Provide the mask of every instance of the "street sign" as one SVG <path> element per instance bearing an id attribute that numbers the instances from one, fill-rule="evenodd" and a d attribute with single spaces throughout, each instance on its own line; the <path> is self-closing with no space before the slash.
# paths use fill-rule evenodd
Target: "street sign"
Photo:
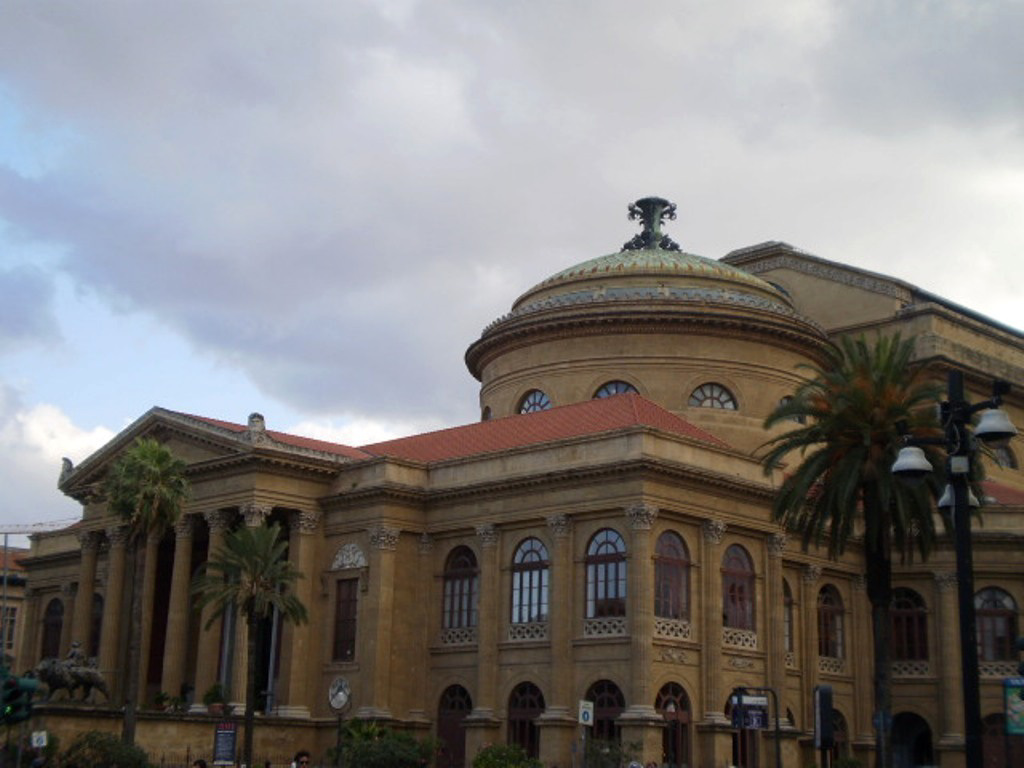
<path id="1" fill-rule="evenodd" d="M 31 746 L 34 748 L 43 748 L 47 746 L 47 731 L 43 730 L 44 731 L 33 731 L 31 734 Z"/>
<path id="2" fill-rule="evenodd" d="M 1004 699 L 1006 731 L 1009 735 L 1017 735 L 1024 734 L 1024 677 L 1012 677 L 1004 680 L 1004 688 L 1005 694 Z"/>
<path id="3" fill-rule="evenodd" d="M 587 700 L 579 700 L 579 713 L 578 717 L 580 725 L 593 726 L 594 703 Z"/>
<path id="4" fill-rule="evenodd" d="M 768 697 L 763 695 L 752 695 L 746 694 L 739 697 L 741 705 L 745 706 L 762 707 L 768 707 Z"/>

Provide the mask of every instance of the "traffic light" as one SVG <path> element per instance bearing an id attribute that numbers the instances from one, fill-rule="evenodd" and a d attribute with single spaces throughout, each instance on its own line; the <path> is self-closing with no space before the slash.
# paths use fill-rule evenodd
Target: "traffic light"
<path id="1" fill-rule="evenodd" d="M 11 675 L 5 671 L 2 682 L 2 709 L 0 709 L 0 722 L 11 724 L 18 723 L 30 718 L 32 710 L 32 697 L 39 684 L 37 680 L 27 677 L 19 677 Z"/>

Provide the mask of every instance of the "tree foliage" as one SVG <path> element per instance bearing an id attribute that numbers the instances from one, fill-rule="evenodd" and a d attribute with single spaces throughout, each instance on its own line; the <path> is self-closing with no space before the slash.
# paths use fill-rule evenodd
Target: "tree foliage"
<path id="1" fill-rule="evenodd" d="M 912 557 L 915 549 L 926 558 L 936 538 L 933 498 L 938 494 L 941 471 L 932 472 L 923 485 L 908 486 L 893 476 L 891 469 L 902 443 L 901 427 L 920 437 L 939 435 L 935 406 L 942 391 L 921 368 L 912 365 L 913 342 L 896 336 L 880 336 L 872 346 L 866 340 L 843 337 L 825 366 L 813 367 L 792 398 L 782 401 L 765 422 L 766 429 L 783 424 L 799 424 L 769 440 L 763 460 L 766 474 L 773 474 L 784 461 L 799 460 L 787 468 L 773 505 L 774 516 L 789 530 L 801 533 L 804 546 L 826 544 L 829 557 L 838 558 L 850 541 L 859 541 L 863 551 L 868 599 L 871 605 L 874 664 L 874 707 L 882 722 L 891 723 L 891 648 L 892 556 L 895 549 L 903 559 Z M 876 749 L 883 767 L 892 765 L 888 726 L 876 730 Z M 941 469 L 942 455 L 933 445 L 925 452 L 935 470 Z"/>
<path id="2" fill-rule="evenodd" d="M 481 750 L 472 761 L 473 768 L 542 768 L 541 761 L 528 756 L 523 748 L 518 745 L 513 744 L 509 745 L 491 745 Z"/>
<path id="3" fill-rule="evenodd" d="M 428 739 L 420 741 L 408 733 L 396 731 L 373 722 L 355 720 L 345 723 L 342 741 L 342 763 L 346 766 L 357 766 L 361 768 L 418 768 L 432 764 L 434 749 L 433 741 Z M 336 747 L 328 750 L 328 756 L 333 765 L 337 763 Z"/>
<path id="4" fill-rule="evenodd" d="M 277 611 L 285 621 L 300 625 L 308 620 L 307 609 L 299 599 L 287 590 L 295 581 L 303 576 L 287 558 L 287 541 L 280 538 L 281 527 L 275 523 L 270 526 L 243 526 L 226 535 L 222 548 L 215 551 L 193 581 L 192 592 L 197 595 L 199 607 L 212 606 L 212 611 L 206 629 L 219 617 L 232 608 L 245 618 L 247 627 L 247 658 L 243 758 L 245 765 L 251 765 L 256 701 L 256 640 L 259 622 Z"/>
<path id="5" fill-rule="evenodd" d="M 127 744 L 134 743 L 140 683 L 142 632 L 149 630 L 142 625 L 142 605 L 143 583 L 146 572 L 146 542 L 149 537 L 159 537 L 177 521 L 189 493 L 185 462 L 174 456 L 170 449 L 153 438 L 138 438 L 111 466 L 105 479 L 104 488 L 109 510 L 119 515 L 128 527 L 129 549 L 134 561 L 134 574 L 131 587 L 131 613 L 125 693 L 125 712 L 121 739 Z"/>
<path id="6" fill-rule="evenodd" d="M 113 766 L 120 768 L 152 768 L 147 755 L 143 750 L 133 745 L 126 744 L 114 735 L 95 731 L 88 731 L 77 736 L 61 755 L 60 764 L 64 768 L 106 768 Z"/>

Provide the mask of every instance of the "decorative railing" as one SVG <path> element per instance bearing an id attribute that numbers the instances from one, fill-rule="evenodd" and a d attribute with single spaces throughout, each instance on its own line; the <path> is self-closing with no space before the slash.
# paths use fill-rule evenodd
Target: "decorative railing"
<path id="1" fill-rule="evenodd" d="M 620 636 L 626 634 L 626 622 L 625 617 L 607 617 L 584 620 L 584 637 L 592 637 Z"/>
<path id="2" fill-rule="evenodd" d="M 820 672 L 835 674 L 846 674 L 846 663 L 845 659 L 825 656 L 819 656 L 818 665 Z"/>
<path id="3" fill-rule="evenodd" d="M 655 636 L 674 639 L 685 640 L 691 639 L 692 626 L 690 622 L 686 620 L 671 619 L 665 618 L 655 618 L 654 632 Z"/>
<path id="4" fill-rule="evenodd" d="M 441 639 L 442 645 L 467 645 L 477 643 L 477 631 L 476 627 L 464 627 L 462 628 L 452 628 L 442 630 Z"/>
<path id="5" fill-rule="evenodd" d="M 723 646 L 755 650 L 758 646 L 757 632 L 750 630 L 724 627 L 722 638 Z"/>
<path id="6" fill-rule="evenodd" d="M 892 663 L 892 673 L 894 677 L 926 677 L 931 674 L 929 661 L 925 660 L 901 660 Z"/>
<path id="7" fill-rule="evenodd" d="M 529 623 L 517 623 L 509 625 L 508 632 L 508 639 L 511 641 L 533 641 L 546 640 L 548 637 L 548 622 L 531 622 Z"/>
<path id="8" fill-rule="evenodd" d="M 981 677 L 1013 677 L 1017 675 L 1017 661 L 981 661 L 979 664 L 979 672 Z"/>

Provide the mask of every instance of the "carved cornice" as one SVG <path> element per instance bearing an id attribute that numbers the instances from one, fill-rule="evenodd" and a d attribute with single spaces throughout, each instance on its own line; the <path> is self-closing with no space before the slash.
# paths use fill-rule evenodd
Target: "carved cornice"
<path id="1" fill-rule="evenodd" d="M 401 530 L 387 526 L 381 525 L 373 528 L 369 531 L 369 540 L 371 545 L 380 550 L 392 551 L 396 550 Z"/>
<path id="2" fill-rule="evenodd" d="M 271 513 L 273 509 L 272 505 L 258 502 L 251 502 L 241 505 L 240 511 L 244 518 L 246 527 L 258 527 L 263 525 L 266 519 Z"/>
<path id="3" fill-rule="evenodd" d="M 637 502 L 632 504 L 625 509 L 625 514 L 629 518 L 630 524 L 633 530 L 650 530 L 654 522 L 658 515 L 658 510 L 655 506 L 642 502 Z"/>
<path id="4" fill-rule="evenodd" d="M 421 555 L 428 555 L 434 550 L 434 538 L 424 531 L 419 538 L 418 543 L 418 550 Z"/>
<path id="5" fill-rule="evenodd" d="M 194 533 L 194 519 L 191 515 L 183 514 L 176 521 L 174 526 L 176 539 L 184 540 L 192 538 Z"/>
<path id="6" fill-rule="evenodd" d="M 214 510 L 203 513 L 211 534 L 217 534 L 226 532 L 230 527 L 235 517 L 235 513 L 228 510 Z"/>
<path id="7" fill-rule="evenodd" d="M 129 528 L 124 525 L 114 525 L 107 528 L 105 532 L 107 539 L 112 547 L 116 547 L 121 548 L 125 546 L 129 537 Z"/>
<path id="8" fill-rule="evenodd" d="M 786 533 L 778 532 L 769 535 L 767 539 L 768 555 L 773 558 L 781 558 L 787 548 L 789 537 Z"/>
<path id="9" fill-rule="evenodd" d="M 807 254 L 799 256 L 789 255 L 778 255 L 755 261 L 742 260 L 742 268 L 749 273 L 758 275 L 774 270 L 785 269 L 806 274 L 836 283 L 891 297 L 904 302 L 912 301 L 912 293 L 909 287 L 898 282 L 858 270 L 854 270 Z M 742 259 L 737 259 L 728 263 L 738 263 Z"/>
<path id="10" fill-rule="evenodd" d="M 934 572 L 933 576 L 937 588 L 939 592 L 944 592 L 957 588 L 958 580 L 955 572 Z"/>
<path id="11" fill-rule="evenodd" d="M 475 532 L 481 543 L 481 546 L 485 548 L 493 548 L 497 546 L 500 538 L 500 531 L 492 524 L 489 523 L 476 526 Z"/>
<path id="12" fill-rule="evenodd" d="M 563 514 L 549 516 L 547 519 L 547 524 L 553 536 L 557 539 L 563 539 L 569 536 L 572 530 L 572 521 L 567 515 Z"/>
<path id="13" fill-rule="evenodd" d="M 296 527 L 300 534 L 304 534 L 308 535 L 316 533 L 319 529 L 323 514 L 319 509 L 306 509 L 294 512 L 292 516 L 292 521 Z"/>
<path id="14" fill-rule="evenodd" d="M 808 564 L 804 566 L 801 574 L 803 581 L 808 584 L 815 584 L 821 577 L 823 570 L 821 566 L 816 564 Z"/>
<path id="15" fill-rule="evenodd" d="M 703 521 L 702 526 L 702 534 L 706 543 L 720 545 L 729 526 L 724 521 L 708 519 Z"/>
<path id="16" fill-rule="evenodd" d="M 80 547 L 83 552 L 96 552 L 100 548 L 101 542 L 101 534 L 97 531 L 82 531 L 77 533 L 77 537 Z"/>

